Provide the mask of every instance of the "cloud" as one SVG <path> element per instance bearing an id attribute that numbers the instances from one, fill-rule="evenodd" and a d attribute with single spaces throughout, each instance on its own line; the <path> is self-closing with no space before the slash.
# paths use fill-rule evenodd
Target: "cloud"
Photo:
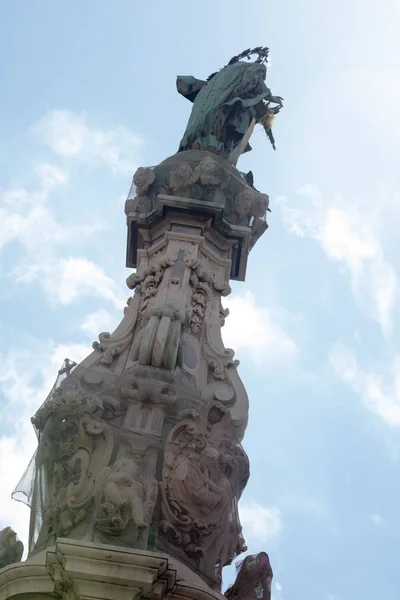
<path id="1" fill-rule="evenodd" d="M 378 514 L 374 514 L 370 515 L 370 517 L 371 521 L 377 526 L 381 526 L 385 524 L 385 522 L 382 516 Z"/>
<path id="2" fill-rule="evenodd" d="M 64 359 L 68 357 L 78 362 L 90 354 L 90 348 L 83 344 L 68 344 L 56 345 L 50 340 L 39 341 L 30 339 L 25 341 L 21 349 L 12 348 L 0 355 L 0 378 L 1 416 L 3 432 L 0 437 L 0 480 L 2 484 L 0 499 L 0 528 L 10 525 L 16 531 L 26 548 L 29 528 L 29 509 L 24 505 L 11 499 L 11 495 L 27 467 L 36 447 L 36 439 L 30 418 L 45 400 L 53 385 Z"/>
<path id="3" fill-rule="evenodd" d="M 381 216 L 376 210 L 359 209 L 355 203 L 350 204 L 339 196 L 329 199 L 325 198 L 316 185 L 310 184 L 303 187 L 298 191 L 301 201 L 295 207 L 284 198 L 279 198 L 284 224 L 288 231 L 300 237 L 311 237 L 318 242 L 328 258 L 345 265 L 349 273 L 353 293 L 360 305 L 370 311 L 373 317 L 381 326 L 386 335 L 390 333 L 392 328 L 392 311 L 397 300 L 399 287 L 397 274 L 390 262 L 386 259 L 380 230 Z"/>
<path id="4" fill-rule="evenodd" d="M 82 322 L 80 326 L 81 330 L 85 332 L 88 336 L 92 338 L 96 338 L 102 332 L 112 332 L 115 328 L 117 324 L 116 318 L 110 313 L 102 308 L 86 316 Z"/>
<path id="5" fill-rule="evenodd" d="M 61 259 L 35 264 L 16 270 L 15 274 L 18 282 L 31 283 L 38 279 L 44 290 L 54 301 L 67 305 L 83 295 L 90 295 L 103 298 L 110 301 L 117 308 L 122 308 L 126 302 L 117 295 L 117 287 L 114 281 L 106 275 L 101 267 L 84 257 L 70 257 L 66 259 Z"/>
<path id="6" fill-rule="evenodd" d="M 141 142 L 139 137 L 123 127 L 117 127 L 109 130 L 89 126 L 87 115 L 67 110 L 53 110 L 45 115 L 34 125 L 33 130 L 37 137 L 57 155 L 66 159 L 73 159 L 94 167 L 105 165 L 111 169 L 114 174 L 131 174 L 137 162 L 137 152 Z"/>
<path id="7" fill-rule="evenodd" d="M 280 531 L 282 526 L 281 513 L 279 509 L 275 507 L 264 507 L 257 503 L 240 505 L 239 514 L 245 537 L 266 541 L 276 536 Z"/>
<path id="8" fill-rule="evenodd" d="M 115 173 L 132 173 L 139 143 L 138 137 L 121 127 L 110 130 L 89 127 L 86 122 L 87 116 L 69 111 L 52 111 L 39 120 L 33 128 L 37 137 L 47 145 L 53 153 L 52 161 L 36 164 L 32 173 L 25 173 L 24 179 L 34 177 L 34 183 L 28 186 L 14 187 L 0 191 L 0 250 L 8 244 L 17 243 L 24 253 L 10 253 L 6 274 L 16 283 L 39 283 L 51 301 L 69 304 L 81 295 L 99 295 L 119 308 L 124 307 L 124 301 L 118 295 L 115 284 L 100 267 L 85 257 L 59 257 L 61 246 L 78 242 L 80 246 L 86 243 L 90 235 L 106 230 L 107 224 L 99 218 L 90 216 L 89 223 L 80 214 L 76 220 L 66 226 L 56 216 L 53 204 L 61 189 L 71 184 L 72 164 L 67 159 L 79 160 L 87 166 L 103 168 L 105 164 Z M 62 166 L 53 162 L 62 160 Z"/>
<path id="9" fill-rule="evenodd" d="M 330 363 L 336 374 L 341 380 L 349 385 L 362 399 L 366 407 L 381 418 L 389 425 L 393 427 L 400 427 L 400 355 L 394 356 L 392 363 L 389 368 L 382 369 L 381 373 L 370 371 L 364 371 L 359 365 L 356 357 L 353 351 L 341 344 L 336 344 L 332 349 L 330 356 Z"/>
<path id="10" fill-rule="evenodd" d="M 283 354 L 292 356 L 296 351 L 296 345 L 292 338 L 284 330 L 278 322 L 288 319 L 283 311 L 272 310 L 258 307 L 252 293 L 248 291 L 241 295 L 234 295 L 224 300 L 224 304 L 229 309 L 230 313 L 222 330 L 223 339 L 226 346 L 237 350 L 249 350 L 254 360 L 261 361 L 266 355 L 270 357 Z"/>
<path id="11" fill-rule="evenodd" d="M 36 190 L 28 190 L 22 187 L 7 189 L 0 195 L 0 249 L 11 241 L 16 240 L 27 250 L 38 250 L 50 244 L 65 243 L 70 239 L 70 232 L 57 222 L 49 203 L 49 192 L 67 183 L 68 176 L 65 171 L 52 164 L 43 163 L 38 165 L 34 171 L 39 184 Z"/>
<path id="12" fill-rule="evenodd" d="M 272 600 L 283 600 L 283 596 L 282 594 L 283 588 L 282 584 L 278 581 L 272 583 Z"/>
<path id="13" fill-rule="evenodd" d="M 57 247 L 105 229 L 107 225 L 98 218 L 93 220 L 90 225 L 78 223 L 74 226 L 68 227 L 60 224 L 55 215 L 52 206 L 51 194 L 68 183 L 68 172 L 50 163 L 41 163 L 35 166 L 34 174 L 37 184 L 36 188 L 15 187 L 4 190 L 0 195 L 0 249 L 11 242 L 17 242 L 28 255 L 30 260 L 34 259 L 36 263 L 47 262 L 54 253 Z"/>

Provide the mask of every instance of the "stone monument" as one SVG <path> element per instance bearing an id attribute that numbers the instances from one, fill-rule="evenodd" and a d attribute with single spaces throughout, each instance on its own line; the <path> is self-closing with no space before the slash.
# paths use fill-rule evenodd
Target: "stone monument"
<path id="1" fill-rule="evenodd" d="M 233 350 L 224 347 L 220 331 L 229 312 L 223 309 L 221 299 L 230 293 L 229 279 L 244 281 L 249 251 L 267 228 L 268 196 L 254 188 L 252 173 L 242 174 L 235 165 L 242 153 L 250 150 L 249 140 L 255 125 L 261 123 L 273 145 L 272 119 L 282 106 L 282 98 L 273 96 L 265 84 L 268 49 L 259 47 L 234 57 L 222 70 L 203 81 L 190 77 L 177 77 L 178 91 L 193 103 L 191 115 L 177 153 L 156 166 L 137 169 L 125 207 L 128 233 L 126 266 L 135 270 L 126 281 L 132 291 L 119 326 L 113 333 L 100 333 L 90 355 L 80 365 L 66 360 L 48 397 L 32 419 L 38 438 L 37 451 L 13 496 L 29 504 L 31 512 L 28 560 L 21 562 L 22 547 L 9 527 L 0 537 L 0 598 L 127 599 L 221 598 L 222 570 L 246 549 L 238 514 L 238 503 L 249 476 L 249 462 L 241 444 L 248 418 L 248 397 L 239 376 Z M 266 553 L 246 557 L 239 569 L 236 583 L 226 591 L 228 599 L 269 598 L 272 572 Z"/>

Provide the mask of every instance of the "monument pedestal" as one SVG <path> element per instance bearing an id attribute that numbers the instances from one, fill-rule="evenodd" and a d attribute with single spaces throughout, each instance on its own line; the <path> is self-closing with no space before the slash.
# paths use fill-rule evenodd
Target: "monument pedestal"
<path id="1" fill-rule="evenodd" d="M 166 597 L 170 600 L 182 600 L 186 599 L 201 600 L 220 600 L 224 597 L 219 593 L 211 590 L 200 577 L 180 562 L 165 554 L 69 539 L 59 538 L 55 545 L 21 563 L 12 564 L 0 571 L 0 600 L 40 600 L 44 599 L 81 600 L 161 600 Z"/>

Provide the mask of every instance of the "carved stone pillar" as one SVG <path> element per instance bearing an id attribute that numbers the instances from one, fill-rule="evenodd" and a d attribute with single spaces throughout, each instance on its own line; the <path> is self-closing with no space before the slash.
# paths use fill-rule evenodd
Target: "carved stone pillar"
<path id="1" fill-rule="evenodd" d="M 135 292 L 129 299 L 122 322 L 113 334 L 101 333 L 92 353 L 76 368 L 67 363 L 61 380 L 32 420 L 40 436 L 32 492 L 31 556 L 55 545 L 60 537 L 84 543 L 99 544 L 162 552 L 176 559 L 215 591 L 220 589 L 222 568 L 245 549 L 236 506 L 249 476 L 248 460 L 240 444 L 248 419 L 248 397 L 238 374 L 233 350 L 224 348 L 220 331 L 227 314 L 220 301 L 230 293 L 229 279 L 244 280 L 249 250 L 267 226 L 265 218 L 269 197 L 258 192 L 237 169 L 220 156 L 207 151 L 192 150 L 178 153 L 154 168 L 140 168 L 135 175 L 136 195 L 130 193 L 126 206 L 128 231 L 127 266 L 137 270 L 127 278 L 127 286 Z M 68 587 L 58 565 L 50 573 L 61 589 Z"/>

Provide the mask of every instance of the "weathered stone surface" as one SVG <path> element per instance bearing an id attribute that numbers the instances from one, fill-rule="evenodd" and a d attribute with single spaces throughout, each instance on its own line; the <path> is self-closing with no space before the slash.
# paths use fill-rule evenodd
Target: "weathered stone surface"
<path id="1" fill-rule="evenodd" d="M 0 569 L 10 564 L 19 562 L 21 560 L 24 548 L 22 542 L 18 539 L 16 534 L 11 527 L 7 527 L 0 531 Z"/>
<path id="2" fill-rule="evenodd" d="M 243 175 L 222 153 L 194 149 L 182 151 L 154 167 L 140 167 L 136 172 L 126 205 L 128 231 L 127 266 L 137 268 L 126 280 L 131 293 L 120 326 L 112 333 L 102 332 L 93 344 L 93 351 L 79 366 L 66 360 L 53 391 L 32 419 L 39 441 L 29 491 L 25 479 L 19 487 L 31 501 L 30 558 L 24 567 L 19 565 L 20 584 L 8 572 L 0 575 L 0 598 L 34 593 L 71 600 L 89 598 L 161 598 L 168 592 L 168 598 L 218 596 L 210 590 L 220 590 L 223 567 L 246 549 L 236 505 L 249 478 L 248 458 L 240 445 L 248 420 L 248 397 L 239 376 L 233 350 L 225 348 L 220 331 L 229 313 L 222 308 L 222 299 L 230 293 L 229 279 L 244 280 L 249 251 L 265 229 L 269 198 L 254 188 L 252 174 Z M 43 551 L 47 552 L 46 575 L 43 570 Z M 180 578 L 168 565 L 172 557 Z M 252 568 L 263 563 L 259 555 Z M 190 583 L 183 591 L 185 578 Z"/>
<path id="3" fill-rule="evenodd" d="M 64 600 L 143 600 L 147 598 L 154 600 L 171 599 L 222 600 L 223 596 L 205 585 L 203 581 L 182 563 L 166 554 L 149 552 L 87 542 L 60 538 L 54 546 L 30 558 L 26 562 L 8 566 L 0 571 L 0 600 L 16 599 L 33 600 L 41 599 Z"/>

